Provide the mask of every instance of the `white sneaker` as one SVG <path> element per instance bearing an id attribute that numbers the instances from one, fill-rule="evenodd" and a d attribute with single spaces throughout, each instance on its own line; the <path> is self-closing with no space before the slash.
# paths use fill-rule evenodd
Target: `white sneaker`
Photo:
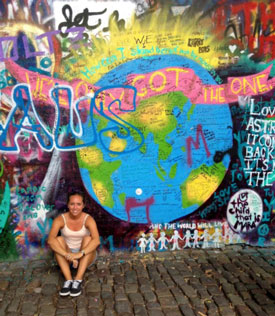
<path id="1" fill-rule="evenodd" d="M 80 295 L 81 293 L 82 281 L 80 281 L 74 280 L 71 287 L 70 292 L 70 296 L 75 297 Z"/>
<path id="2" fill-rule="evenodd" d="M 60 291 L 60 293 L 59 291 L 60 296 L 66 296 L 70 295 L 70 292 L 73 281 L 71 280 L 67 280 L 66 282 L 65 280 L 63 287 Z"/>

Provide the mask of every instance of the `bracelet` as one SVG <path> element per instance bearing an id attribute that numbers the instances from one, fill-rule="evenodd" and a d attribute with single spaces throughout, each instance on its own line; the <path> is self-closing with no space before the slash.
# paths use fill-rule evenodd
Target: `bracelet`
<path id="1" fill-rule="evenodd" d="M 81 250 L 81 252 L 83 255 L 84 257 L 85 255 L 86 254 L 84 250 Z"/>

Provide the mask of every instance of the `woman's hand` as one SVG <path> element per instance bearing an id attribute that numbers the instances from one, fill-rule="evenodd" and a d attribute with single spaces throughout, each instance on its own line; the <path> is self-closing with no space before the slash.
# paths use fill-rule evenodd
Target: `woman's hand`
<path id="1" fill-rule="evenodd" d="M 83 257 L 83 253 L 81 252 L 77 252 L 79 253 L 74 253 L 73 255 L 73 259 L 76 259 L 77 260 Z"/>
<path id="2" fill-rule="evenodd" d="M 74 254 L 70 253 L 68 253 L 64 256 L 66 260 L 71 262 L 72 260 L 73 262 L 73 256 L 72 255 Z"/>
<path id="3" fill-rule="evenodd" d="M 79 253 L 67 253 L 65 256 L 66 260 L 70 261 L 71 263 L 73 260 L 77 260 L 83 257 L 83 253 L 81 252 L 77 252 Z"/>

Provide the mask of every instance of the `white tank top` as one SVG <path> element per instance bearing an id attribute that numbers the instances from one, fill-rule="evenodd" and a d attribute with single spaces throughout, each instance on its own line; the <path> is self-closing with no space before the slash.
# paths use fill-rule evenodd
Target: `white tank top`
<path id="1" fill-rule="evenodd" d="M 76 231 L 74 231 L 68 228 L 66 222 L 66 220 L 64 214 L 61 214 L 63 218 L 65 226 L 61 229 L 61 234 L 65 240 L 66 243 L 70 249 L 76 249 L 80 250 L 83 237 L 85 236 L 89 236 L 90 235 L 90 231 L 85 227 L 85 223 L 88 216 L 89 216 L 87 213 L 84 219 L 82 228 L 80 230 Z"/>

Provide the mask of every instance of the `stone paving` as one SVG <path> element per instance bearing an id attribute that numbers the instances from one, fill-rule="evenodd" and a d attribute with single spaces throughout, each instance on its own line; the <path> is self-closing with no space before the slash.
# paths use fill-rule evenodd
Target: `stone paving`
<path id="1" fill-rule="evenodd" d="M 226 247 L 222 249 L 186 249 L 179 251 L 156 252 L 143 254 L 119 252 L 99 257 L 96 263 L 85 275 L 85 281 L 82 295 L 76 298 L 66 297 L 59 297 L 58 292 L 64 280 L 53 260 L 49 259 L 0 263 L 0 316 L 94 316 L 130 315 L 145 316 L 160 316 L 164 315 L 175 316 L 235 316 L 275 316 L 275 248 L 261 248 L 236 245 Z"/>

